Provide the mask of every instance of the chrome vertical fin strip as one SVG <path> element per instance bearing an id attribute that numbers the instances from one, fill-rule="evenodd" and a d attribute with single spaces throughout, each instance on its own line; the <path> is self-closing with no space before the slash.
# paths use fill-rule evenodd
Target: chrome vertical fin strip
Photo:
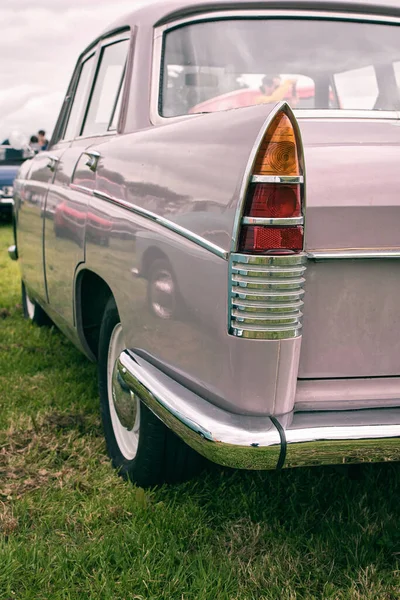
<path id="1" fill-rule="evenodd" d="M 304 253 L 296 255 L 260 256 L 237 254 L 231 254 L 229 264 L 229 333 L 237 337 L 257 339 L 286 339 L 301 336 L 302 320 L 303 291 L 306 258 Z"/>

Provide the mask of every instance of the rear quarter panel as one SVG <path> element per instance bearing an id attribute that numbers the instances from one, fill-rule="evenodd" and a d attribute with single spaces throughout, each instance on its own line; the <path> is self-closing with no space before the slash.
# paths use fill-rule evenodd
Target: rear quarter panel
<path id="1" fill-rule="evenodd" d="M 286 384 L 288 371 L 297 368 L 300 340 L 247 340 L 228 336 L 227 329 L 228 288 L 228 261 L 154 221 L 134 212 L 138 207 L 165 218 L 219 246 L 222 252 L 229 252 L 237 207 L 245 168 L 258 134 L 272 107 L 264 106 L 216 114 L 198 116 L 125 136 L 96 148 L 101 154 L 96 183 L 97 193 L 105 196 L 91 198 L 90 211 L 98 217 L 112 220 L 109 246 L 105 248 L 87 239 L 86 266 L 100 275 L 109 285 L 115 296 L 125 332 L 125 344 L 152 357 L 155 363 L 194 390 L 216 403 L 236 412 L 265 414 L 290 410 L 295 392 Z M 156 257 L 162 255 L 170 263 L 183 303 L 173 318 L 159 319 L 149 310 L 146 256 L 150 252 Z M 127 209 L 117 204 L 122 199 Z"/>

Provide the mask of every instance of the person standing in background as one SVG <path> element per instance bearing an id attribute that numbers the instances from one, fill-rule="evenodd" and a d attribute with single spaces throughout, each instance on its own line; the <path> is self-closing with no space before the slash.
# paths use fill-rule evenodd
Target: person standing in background
<path id="1" fill-rule="evenodd" d="M 39 152 L 41 149 L 38 138 L 36 135 L 32 135 L 30 139 L 30 146 L 35 153 L 35 154 Z"/>
<path id="2" fill-rule="evenodd" d="M 39 130 L 38 133 L 38 141 L 41 152 L 42 151 L 46 150 L 48 146 L 48 141 L 45 136 L 45 131 L 43 130 Z"/>
<path id="3" fill-rule="evenodd" d="M 296 80 L 294 79 L 286 79 L 282 82 L 280 75 L 275 75 L 269 76 L 267 75 L 263 77 L 260 88 L 260 94 L 256 99 L 255 104 L 268 103 L 273 103 L 284 100 L 287 100 L 292 107 L 296 107 L 297 103 Z"/>

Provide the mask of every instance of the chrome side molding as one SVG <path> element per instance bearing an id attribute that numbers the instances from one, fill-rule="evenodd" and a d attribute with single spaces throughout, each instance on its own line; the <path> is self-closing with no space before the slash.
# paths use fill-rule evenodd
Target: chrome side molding
<path id="1" fill-rule="evenodd" d="M 103 192 L 99 192 L 98 190 L 93 190 L 93 195 L 100 199 L 126 209 L 131 212 L 147 219 L 175 233 L 219 257 L 225 260 L 228 258 L 228 252 L 207 239 L 202 237 L 170 220 L 148 210 L 119 198 L 116 198 Z"/>
<path id="2" fill-rule="evenodd" d="M 400 249 L 349 249 L 347 250 L 337 250 L 315 251 L 308 251 L 306 255 L 309 260 L 317 261 L 338 260 L 351 260 L 374 259 L 396 259 L 400 258 Z"/>
<path id="3" fill-rule="evenodd" d="M 135 395 L 145 404 L 171 429 L 189 445 L 211 461 L 230 467 L 258 470 L 266 470 L 287 467 L 396 461 L 400 461 L 400 408 L 388 408 L 368 410 L 335 411 L 292 413 L 278 417 L 240 415 L 231 413 L 208 402 L 169 377 L 130 350 L 124 350 L 115 364 L 119 375 L 115 379 L 115 384 L 121 387 L 114 392 L 127 394 L 126 401 L 129 402 L 129 395 Z"/>
<path id="4" fill-rule="evenodd" d="M 301 334 L 302 322 L 303 291 L 306 258 L 305 254 L 289 255 L 257 255 L 231 254 L 229 262 L 229 321 L 228 326 L 230 334 L 238 337 L 258 339 L 284 339 L 297 337 Z"/>

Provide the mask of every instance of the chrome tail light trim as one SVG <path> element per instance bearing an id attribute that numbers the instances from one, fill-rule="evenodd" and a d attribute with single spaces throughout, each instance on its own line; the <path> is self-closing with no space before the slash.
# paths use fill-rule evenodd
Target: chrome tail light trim
<path id="1" fill-rule="evenodd" d="M 302 311 L 304 289 L 306 264 L 307 259 L 306 254 L 270 256 L 266 255 L 258 256 L 234 253 L 230 255 L 229 264 L 229 333 L 234 336 L 251 339 L 287 339 L 301 336 L 302 320 Z"/>
<path id="2" fill-rule="evenodd" d="M 242 218 L 242 225 L 269 226 L 278 226 L 280 225 L 287 226 L 304 225 L 304 217 L 299 217 L 269 218 L 251 217 L 247 216 Z"/>
<path id="3" fill-rule="evenodd" d="M 259 175 L 252 175 L 251 180 L 252 183 L 273 183 L 296 184 L 304 184 L 304 176 L 285 176 L 279 175 L 281 176 Z"/>

